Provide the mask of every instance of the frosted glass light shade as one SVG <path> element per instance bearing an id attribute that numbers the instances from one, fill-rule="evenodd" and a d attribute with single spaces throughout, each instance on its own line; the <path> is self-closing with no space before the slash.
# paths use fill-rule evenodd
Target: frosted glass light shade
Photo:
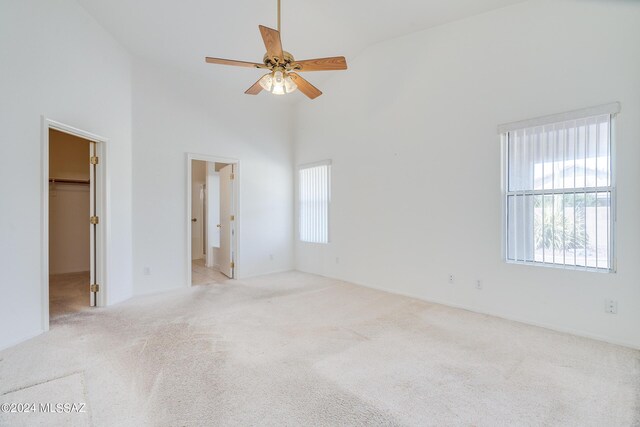
<path id="1" fill-rule="evenodd" d="M 279 71 L 275 71 L 273 74 L 274 85 L 279 86 L 283 86 L 284 84 L 284 76 L 283 72 L 278 70 Z"/>
<path id="2" fill-rule="evenodd" d="M 287 75 L 284 80 L 284 85 L 286 93 L 291 93 L 297 90 L 297 85 L 289 75 Z"/>
<path id="3" fill-rule="evenodd" d="M 297 86 L 290 76 L 284 72 L 279 70 L 272 73 L 264 75 L 260 80 L 259 83 L 263 89 L 276 95 L 282 95 L 294 92 L 297 88 Z"/>
<path id="4" fill-rule="evenodd" d="M 267 91 L 271 92 L 273 84 L 273 79 L 271 74 L 266 74 L 261 78 L 259 82 L 262 88 Z"/>

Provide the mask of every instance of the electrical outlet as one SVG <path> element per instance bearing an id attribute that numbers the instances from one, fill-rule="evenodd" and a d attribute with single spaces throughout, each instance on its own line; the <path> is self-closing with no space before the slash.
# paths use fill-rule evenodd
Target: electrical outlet
<path id="1" fill-rule="evenodd" d="M 455 280 L 454 276 L 455 275 L 451 274 L 450 273 L 448 281 L 450 285 L 451 284 L 454 284 Z"/>
<path id="2" fill-rule="evenodd" d="M 482 280 L 478 279 L 476 281 L 476 289 L 481 290 L 483 289 L 483 284 Z"/>
<path id="3" fill-rule="evenodd" d="M 151 275 L 151 271 L 150 267 L 144 267 L 143 272 L 144 275 L 147 276 Z"/>
<path id="4" fill-rule="evenodd" d="M 608 299 L 605 303 L 605 313 L 612 314 L 617 314 L 618 310 L 618 303 L 616 300 L 612 300 Z"/>

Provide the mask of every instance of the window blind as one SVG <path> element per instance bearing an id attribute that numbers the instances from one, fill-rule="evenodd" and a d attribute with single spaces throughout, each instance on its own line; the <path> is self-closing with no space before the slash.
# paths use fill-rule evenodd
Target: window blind
<path id="1" fill-rule="evenodd" d="M 612 114 L 599 115 L 519 128 L 511 126 L 504 134 L 506 141 L 506 201 L 506 255 L 508 261 L 537 264 L 543 264 L 590 269 L 613 270 L 613 219 L 614 193 L 611 134 Z"/>
<path id="2" fill-rule="evenodd" d="M 329 214 L 330 192 L 330 179 L 331 163 L 328 161 L 299 167 L 299 239 L 304 242 L 319 243 L 329 243 Z"/>

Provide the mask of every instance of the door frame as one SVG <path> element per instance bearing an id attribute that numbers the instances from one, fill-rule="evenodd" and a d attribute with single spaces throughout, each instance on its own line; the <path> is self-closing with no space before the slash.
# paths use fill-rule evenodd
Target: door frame
<path id="1" fill-rule="evenodd" d="M 97 242 L 95 255 L 97 263 L 95 274 L 96 282 L 100 284 L 100 289 L 96 297 L 96 307 L 106 306 L 108 285 L 106 271 L 106 257 L 109 244 L 107 240 L 108 218 L 106 214 L 107 199 L 106 194 L 106 168 L 107 162 L 105 145 L 109 139 L 50 119 L 42 115 L 41 120 L 41 158 L 42 162 L 41 167 L 41 236 L 42 240 L 41 251 L 41 272 L 42 326 L 44 331 L 49 331 L 49 131 L 52 129 L 91 141 L 96 143 L 96 154 L 100 160 L 100 167 L 97 168 L 96 178 L 96 210 L 99 214 L 100 224 L 96 230 L 96 236 Z M 89 214 L 86 221 L 89 227 Z"/>
<path id="2" fill-rule="evenodd" d="M 232 208 L 235 213 L 235 225 L 234 234 L 232 240 L 232 245 L 234 249 L 234 279 L 241 277 L 240 272 L 240 253 L 239 236 L 241 233 L 241 221 L 242 217 L 240 207 L 240 163 L 239 159 L 222 157 L 188 152 L 186 155 L 186 206 L 185 216 L 186 230 L 186 287 L 192 287 L 192 244 L 191 217 L 192 189 L 192 161 L 197 160 L 209 162 L 225 163 L 234 165 L 234 175 L 233 186 L 234 198 Z M 205 247 L 207 255 L 210 251 Z"/>

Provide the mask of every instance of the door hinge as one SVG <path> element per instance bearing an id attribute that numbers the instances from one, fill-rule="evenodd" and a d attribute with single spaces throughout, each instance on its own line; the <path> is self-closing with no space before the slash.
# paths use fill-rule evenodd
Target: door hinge
<path id="1" fill-rule="evenodd" d="M 234 268 L 235 266 L 234 262 L 232 261 L 230 265 L 231 268 Z"/>
<path id="2" fill-rule="evenodd" d="M 97 216 L 91 216 L 90 218 L 90 222 L 92 225 L 96 225 L 99 224 L 99 217 Z"/>
<path id="3" fill-rule="evenodd" d="M 230 218 L 231 221 L 235 221 L 235 215 L 231 215 Z"/>
<path id="4" fill-rule="evenodd" d="M 99 292 L 100 288 L 100 285 L 98 284 L 91 284 L 90 287 L 90 291 L 96 293 L 94 292 Z"/>
<path id="5" fill-rule="evenodd" d="M 91 156 L 90 159 L 90 164 L 93 165 L 98 165 L 99 163 L 99 157 L 97 156 Z"/>
<path id="6" fill-rule="evenodd" d="M 232 173 L 230 175 L 230 180 L 234 180 L 235 179 L 235 175 L 236 174 Z"/>

